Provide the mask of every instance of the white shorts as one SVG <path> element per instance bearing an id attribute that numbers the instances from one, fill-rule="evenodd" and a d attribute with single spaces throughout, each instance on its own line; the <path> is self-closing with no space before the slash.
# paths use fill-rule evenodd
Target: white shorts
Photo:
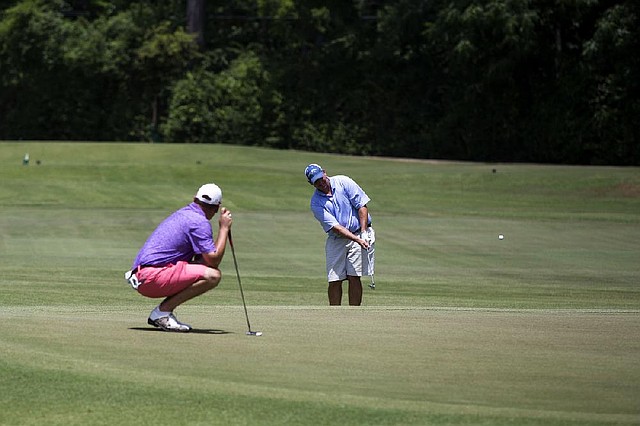
<path id="1" fill-rule="evenodd" d="M 375 243 L 371 245 L 369 250 L 363 249 L 357 242 L 342 238 L 329 236 L 326 241 L 325 248 L 326 260 L 327 278 L 328 282 L 341 281 L 345 280 L 349 276 L 354 276 L 373 275 L 374 271 L 375 251 Z"/>

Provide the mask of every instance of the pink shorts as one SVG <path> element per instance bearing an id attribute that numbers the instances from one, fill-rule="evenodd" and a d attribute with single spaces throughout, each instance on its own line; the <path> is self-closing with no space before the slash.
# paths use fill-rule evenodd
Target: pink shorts
<path id="1" fill-rule="evenodd" d="M 153 267 L 140 268 L 135 275 L 142 284 L 138 288 L 138 292 L 146 297 L 155 298 L 168 297 L 176 294 L 203 278 L 207 267 L 206 265 L 198 264 L 192 264 L 182 261 L 178 261 L 175 265 L 171 264 L 164 267 L 157 268 Z"/>

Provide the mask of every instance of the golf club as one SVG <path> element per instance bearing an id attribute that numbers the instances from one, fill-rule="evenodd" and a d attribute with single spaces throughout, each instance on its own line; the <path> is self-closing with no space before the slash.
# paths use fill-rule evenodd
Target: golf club
<path id="1" fill-rule="evenodd" d="M 248 328 L 247 335 L 258 336 L 262 335 L 262 331 L 252 331 L 249 320 L 247 309 L 240 277 L 238 267 L 231 231 L 229 229 L 228 237 L 232 252 L 233 259 L 237 277 L 243 305 L 247 324 Z"/>
<path id="2" fill-rule="evenodd" d="M 367 266 L 367 273 L 370 277 L 371 281 L 368 287 L 375 291 L 376 286 L 374 278 L 375 249 L 374 245 L 375 241 L 375 231 L 370 227 L 367 231 L 369 244 L 370 244 L 367 250 L 367 255 L 368 259 Z"/>
<path id="3" fill-rule="evenodd" d="M 367 252 L 369 265 L 370 278 L 371 280 L 369 287 L 373 290 L 375 290 L 376 286 L 374 278 L 374 275 L 372 263 L 372 256 L 373 252 L 370 248 Z"/>

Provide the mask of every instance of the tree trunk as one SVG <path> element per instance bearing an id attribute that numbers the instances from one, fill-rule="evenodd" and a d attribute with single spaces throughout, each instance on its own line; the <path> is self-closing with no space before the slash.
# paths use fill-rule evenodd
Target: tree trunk
<path id="1" fill-rule="evenodd" d="M 205 15 L 204 10 L 205 4 L 205 0 L 187 0 L 187 32 L 196 35 L 196 41 L 200 49 L 204 51 L 204 25 Z"/>

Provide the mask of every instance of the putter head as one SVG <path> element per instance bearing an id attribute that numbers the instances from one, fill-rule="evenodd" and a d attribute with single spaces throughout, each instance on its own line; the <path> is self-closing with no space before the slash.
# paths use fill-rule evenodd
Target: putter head
<path id="1" fill-rule="evenodd" d="M 370 285 L 369 283 L 369 287 L 373 290 L 375 290 L 376 286 L 375 283 L 371 283 Z"/>
<path id="2" fill-rule="evenodd" d="M 263 335 L 261 331 L 252 331 L 250 330 L 246 332 L 246 335 L 259 336 Z"/>

